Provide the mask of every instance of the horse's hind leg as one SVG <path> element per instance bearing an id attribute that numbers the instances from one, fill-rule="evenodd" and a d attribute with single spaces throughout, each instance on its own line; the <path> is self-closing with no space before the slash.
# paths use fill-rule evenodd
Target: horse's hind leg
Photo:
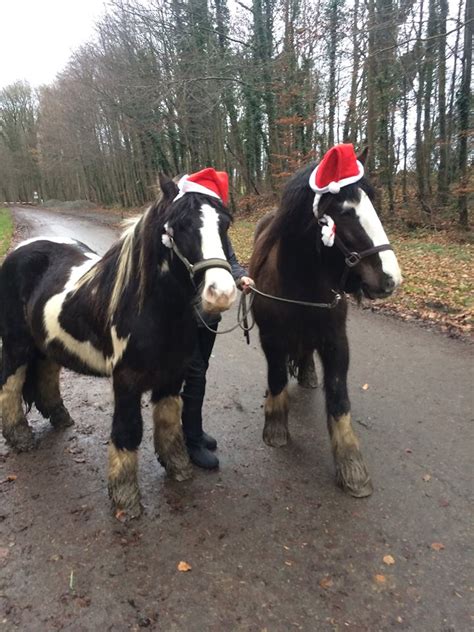
<path id="1" fill-rule="evenodd" d="M 287 355 L 283 350 L 262 338 L 261 341 L 263 350 L 267 359 L 268 369 L 268 391 L 265 403 L 265 423 L 263 433 L 263 439 L 266 444 L 273 447 L 281 447 L 287 444 L 289 438 L 288 421 L 288 413 L 289 409 L 287 387 L 288 378 L 287 371 Z"/>
<path id="2" fill-rule="evenodd" d="M 73 425 L 74 423 L 63 403 L 60 392 L 60 374 L 61 366 L 55 362 L 47 358 L 42 357 L 37 360 L 36 376 L 35 393 L 34 397 L 36 406 L 40 412 L 44 417 L 49 419 L 54 428 L 63 428 Z"/>
<path id="3" fill-rule="evenodd" d="M 301 356 L 298 363 L 297 376 L 297 380 L 299 385 L 304 388 L 311 389 L 317 388 L 318 384 L 318 380 L 315 366 L 313 350 Z"/>
<path id="4" fill-rule="evenodd" d="M 372 482 L 359 447 L 359 442 L 352 428 L 350 409 L 350 403 L 347 388 L 347 377 L 349 358 L 348 342 L 345 332 L 338 332 L 337 336 L 328 337 L 324 342 L 321 349 L 321 357 L 324 369 L 327 415 L 328 413 L 328 424 L 336 470 L 336 482 L 343 490 L 356 497 L 362 497 L 369 496 L 373 490 Z"/>
<path id="5" fill-rule="evenodd" d="M 23 407 L 22 392 L 26 377 L 28 358 L 28 347 L 15 341 L 4 338 L 2 354 L 2 367 L 0 393 L 0 409 L 2 421 L 2 433 L 7 443 L 16 451 L 27 451 L 34 447 L 34 438 L 32 430 L 27 421 Z"/>
<path id="6" fill-rule="evenodd" d="M 142 440 L 143 425 L 141 413 L 141 393 L 127 387 L 127 379 L 118 380 L 114 375 L 114 389 L 115 403 L 111 436 L 108 452 L 108 489 L 115 513 L 125 512 L 126 517 L 131 518 L 137 517 L 141 514 L 140 493 L 138 482 L 138 448 Z"/>
<path id="7" fill-rule="evenodd" d="M 162 397 L 155 391 L 152 395 L 153 406 L 154 440 L 155 451 L 160 461 L 164 466 L 169 476 L 178 481 L 182 481 L 192 478 L 193 472 L 188 453 L 185 445 L 181 420 L 182 402 L 179 395 L 171 395 Z"/>

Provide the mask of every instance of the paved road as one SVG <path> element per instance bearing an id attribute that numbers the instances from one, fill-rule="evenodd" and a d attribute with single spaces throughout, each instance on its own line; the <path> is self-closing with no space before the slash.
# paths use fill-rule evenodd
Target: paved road
<path id="1" fill-rule="evenodd" d="M 118 631 L 148 629 L 170 631 L 354 631 L 407 630 L 434 632 L 462 632 L 472 629 L 472 561 L 469 503 L 472 498 L 472 347 L 409 324 L 353 308 L 349 322 L 352 358 L 350 379 L 353 413 L 376 489 L 370 499 L 357 500 L 344 495 L 334 485 L 322 390 L 306 391 L 291 385 L 291 445 L 278 451 L 261 443 L 265 367 L 255 333 L 249 348 L 238 333 L 218 338 L 209 374 L 208 396 L 205 410 L 206 428 L 218 437 L 221 467 L 218 473 L 196 472 L 193 482 L 179 484 L 168 481 L 153 457 L 149 422 L 142 446 L 140 477 L 147 515 L 129 525 L 121 525 L 110 516 L 106 488 L 106 443 L 110 427 L 111 395 L 108 381 L 65 374 L 63 380 L 64 397 L 78 425 L 62 434 L 54 433 L 34 410 L 29 414 L 41 442 L 34 454 L 14 455 L 0 442 L 0 481 L 16 474 L 15 481 L 0 483 L 0 630 Z M 34 232 L 75 235 L 101 251 L 114 235 L 103 226 L 37 210 L 16 210 L 14 214 Z M 193 566 L 189 573 L 176 571 L 181 559 Z M 393 564 L 382 561 L 389 554 Z"/>

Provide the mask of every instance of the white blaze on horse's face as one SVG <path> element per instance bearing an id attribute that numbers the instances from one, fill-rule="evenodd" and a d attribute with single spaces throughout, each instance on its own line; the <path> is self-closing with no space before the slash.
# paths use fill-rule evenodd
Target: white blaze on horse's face
<path id="1" fill-rule="evenodd" d="M 368 195 L 360 188 L 360 202 L 345 202 L 343 207 L 354 208 L 356 214 L 362 227 L 372 241 L 374 246 L 377 246 L 390 243 L 380 220 L 376 212 Z M 377 253 L 381 260 L 383 272 L 392 278 L 395 285 L 394 290 L 402 283 L 402 277 L 396 256 L 392 250 L 387 250 Z"/>
<path id="2" fill-rule="evenodd" d="M 226 270 L 222 268 L 209 268 L 205 273 L 203 290 L 201 296 L 203 309 L 207 312 L 220 312 L 229 309 L 235 300 L 237 292 L 235 282 L 231 274 Z M 207 259 L 216 258 L 225 260 L 226 258 L 222 245 L 219 229 L 219 217 L 217 212 L 211 205 L 205 204 L 200 209 L 202 221 L 202 225 L 200 229 L 201 237 L 201 246 L 203 259 Z"/>

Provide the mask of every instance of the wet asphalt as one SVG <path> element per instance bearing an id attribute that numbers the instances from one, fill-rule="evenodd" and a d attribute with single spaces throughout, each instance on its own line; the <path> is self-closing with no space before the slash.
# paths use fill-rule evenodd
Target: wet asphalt
<path id="1" fill-rule="evenodd" d="M 153 455 L 148 402 L 143 400 L 146 429 L 141 449 L 140 477 L 145 513 L 139 520 L 123 525 L 111 516 L 106 487 L 106 454 L 112 407 L 110 382 L 63 372 L 63 397 L 77 425 L 63 432 L 54 432 L 34 409 L 28 414 L 39 441 L 33 453 L 15 455 L 0 439 L 0 630 L 50 631 L 140 630 L 187 631 L 355 631 L 408 630 L 434 632 L 463 632 L 473 628 L 472 526 L 473 382 L 472 346 L 411 324 L 351 306 L 349 321 L 351 360 L 349 382 L 354 422 L 376 490 L 369 499 L 353 499 L 335 488 L 322 389 L 305 390 L 291 383 L 290 445 L 276 450 L 261 441 L 266 370 L 255 331 L 248 347 L 240 332 L 219 336 L 210 365 L 205 410 L 206 430 L 218 437 L 221 468 L 216 472 L 196 471 L 192 482 L 170 482 Z M 79 238 L 102 254 L 117 234 L 102 220 L 33 209 L 14 209 L 23 239 L 41 234 Z M 236 321 L 234 311 L 226 315 L 222 329 Z M 188 572 L 177 571 L 180 560 L 192 567 Z"/>

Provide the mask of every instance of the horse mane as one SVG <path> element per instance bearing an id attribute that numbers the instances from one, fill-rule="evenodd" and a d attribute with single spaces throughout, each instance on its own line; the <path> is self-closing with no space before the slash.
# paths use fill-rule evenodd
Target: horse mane
<path id="1" fill-rule="evenodd" d="M 274 246 L 282 237 L 300 233 L 307 230 L 314 217 L 312 210 L 314 194 L 309 185 L 309 175 L 317 164 L 313 162 L 301 169 L 288 181 L 283 190 L 280 204 L 270 223 L 264 226 L 261 233 L 255 235 L 255 247 L 252 274 L 257 276 L 261 268 Z"/>
<path id="2" fill-rule="evenodd" d="M 170 215 L 169 210 L 173 199 L 163 193 L 142 215 L 125 220 L 125 228 L 121 236 L 104 255 L 79 281 L 76 291 L 88 284 L 93 301 L 96 296 L 107 296 L 106 289 L 110 288 L 109 300 L 104 303 L 96 305 L 96 310 L 110 323 L 117 312 L 124 293 L 130 288 L 134 292 L 138 313 L 143 307 L 144 301 L 162 262 L 164 245 L 162 249 L 159 237 Z M 198 210 L 202 205 L 204 195 L 194 194 L 182 198 L 174 204 L 172 212 L 175 219 Z M 220 202 L 213 200 L 212 204 L 232 220 L 232 216 Z M 205 202 L 211 203 L 206 195 Z M 99 287 L 103 288 L 101 292 L 96 291 Z"/>
<path id="3" fill-rule="evenodd" d="M 121 298 L 125 290 L 129 285 L 132 278 L 137 282 L 138 288 L 137 295 L 139 312 L 142 308 L 146 291 L 149 284 L 149 272 L 151 268 L 147 265 L 151 249 L 149 245 L 153 239 L 152 235 L 156 234 L 158 225 L 164 224 L 164 214 L 170 202 L 161 195 L 143 214 L 128 219 L 123 222 L 124 229 L 118 241 L 114 243 L 99 261 L 87 272 L 79 280 L 76 291 L 87 284 L 92 290 L 92 295 L 96 294 L 94 286 L 111 287 L 110 298 L 107 305 L 97 306 L 102 312 L 106 312 L 107 320 L 111 321 L 120 303 Z"/>
<path id="4" fill-rule="evenodd" d="M 313 210 L 314 193 L 309 185 L 309 176 L 318 163 L 312 162 L 298 171 L 287 183 L 283 190 L 280 206 L 269 223 L 264 222 L 260 233 L 257 227 L 255 238 L 255 245 L 252 270 L 253 275 L 257 276 L 261 268 L 275 244 L 282 238 L 291 239 L 293 235 L 301 238 L 309 229 L 315 226 L 315 218 Z M 360 201 L 360 189 L 364 190 L 372 200 L 374 196 L 374 191 L 367 179 L 364 177 L 357 182 L 343 187 L 338 194 L 323 195 L 319 202 L 318 212 L 320 216 L 330 211 L 335 202 L 341 205 L 347 201 Z M 315 240 L 315 248 L 319 249 L 319 240 Z"/>

